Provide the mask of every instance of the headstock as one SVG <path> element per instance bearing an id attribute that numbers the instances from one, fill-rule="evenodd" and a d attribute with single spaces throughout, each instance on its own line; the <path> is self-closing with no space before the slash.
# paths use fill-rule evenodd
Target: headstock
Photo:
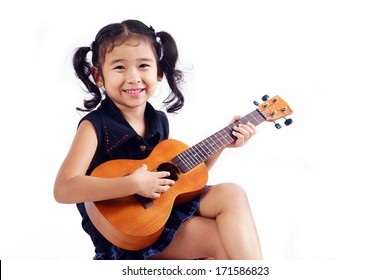
<path id="1" fill-rule="evenodd" d="M 292 119 L 288 118 L 286 120 L 286 116 L 290 115 L 293 112 L 289 105 L 281 98 L 279 96 L 275 96 L 271 98 L 270 99 L 268 95 L 266 95 L 262 97 L 263 103 L 261 104 L 254 102 L 255 105 L 258 106 L 258 111 L 264 116 L 267 121 L 274 122 L 276 128 L 280 129 L 281 127 L 280 123 L 275 123 L 275 121 L 281 118 L 284 118 L 285 120 L 284 124 L 287 126 L 291 124 L 292 123 Z"/>

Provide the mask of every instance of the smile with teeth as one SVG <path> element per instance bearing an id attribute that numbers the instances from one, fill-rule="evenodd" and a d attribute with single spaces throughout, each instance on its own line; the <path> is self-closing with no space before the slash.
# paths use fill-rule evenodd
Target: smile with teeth
<path id="1" fill-rule="evenodd" d="M 122 90 L 127 94 L 133 96 L 137 96 L 141 95 L 144 90 L 145 89 L 129 89 L 125 90 Z"/>

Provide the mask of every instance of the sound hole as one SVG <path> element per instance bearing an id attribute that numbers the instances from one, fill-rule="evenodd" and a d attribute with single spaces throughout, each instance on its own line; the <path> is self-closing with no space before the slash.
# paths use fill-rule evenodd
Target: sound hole
<path id="1" fill-rule="evenodd" d="M 176 166 L 170 163 L 163 163 L 158 166 L 157 171 L 166 171 L 170 172 L 170 176 L 166 177 L 172 180 L 177 181 L 179 178 L 180 172 Z M 153 205 L 153 199 L 140 196 L 141 195 L 136 194 L 135 196 L 144 208 L 147 209 Z"/>
<path id="2" fill-rule="evenodd" d="M 169 163 L 165 162 L 165 163 L 160 164 L 157 169 L 157 171 L 168 171 L 170 174 L 171 175 L 165 178 L 167 178 L 176 181 L 179 179 L 180 172 L 176 166 L 171 163 Z"/>
<path id="3" fill-rule="evenodd" d="M 135 193 L 135 197 L 140 203 L 144 208 L 145 209 L 147 209 L 153 205 L 153 199 L 144 197 L 140 195 L 136 194 Z"/>

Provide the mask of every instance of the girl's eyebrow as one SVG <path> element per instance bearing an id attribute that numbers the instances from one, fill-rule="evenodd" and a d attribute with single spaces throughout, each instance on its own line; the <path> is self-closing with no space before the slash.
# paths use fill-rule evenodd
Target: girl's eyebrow
<path id="1" fill-rule="evenodd" d="M 137 61 L 142 62 L 153 62 L 153 59 L 151 58 L 138 58 L 140 59 L 136 59 Z"/>
<path id="2" fill-rule="evenodd" d="M 127 61 L 126 59 L 120 58 L 121 59 L 116 59 L 112 61 L 109 62 L 109 65 L 111 65 L 121 62 Z M 141 62 L 151 62 L 154 60 L 151 58 L 137 58 L 136 61 Z"/>
<path id="3" fill-rule="evenodd" d="M 110 60 L 109 65 L 111 65 L 121 62 L 125 61 L 125 59 L 116 59 L 111 61 Z"/>

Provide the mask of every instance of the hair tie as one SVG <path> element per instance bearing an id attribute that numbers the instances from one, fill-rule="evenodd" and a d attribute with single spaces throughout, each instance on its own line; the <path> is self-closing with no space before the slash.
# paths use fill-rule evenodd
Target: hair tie
<path id="1" fill-rule="evenodd" d="M 152 26 L 150 24 L 149 29 L 154 35 L 156 41 L 159 46 L 160 51 L 160 55 L 159 60 L 161 60 L 163 56 L 163 47 L 161 41 L 161 39 L 157 34 Z"/>
<path id="2" fill-rule="evenodd" d="M 156 36 L 156 34 L 154 29 L 150 24 L 149 30 Z"/>

